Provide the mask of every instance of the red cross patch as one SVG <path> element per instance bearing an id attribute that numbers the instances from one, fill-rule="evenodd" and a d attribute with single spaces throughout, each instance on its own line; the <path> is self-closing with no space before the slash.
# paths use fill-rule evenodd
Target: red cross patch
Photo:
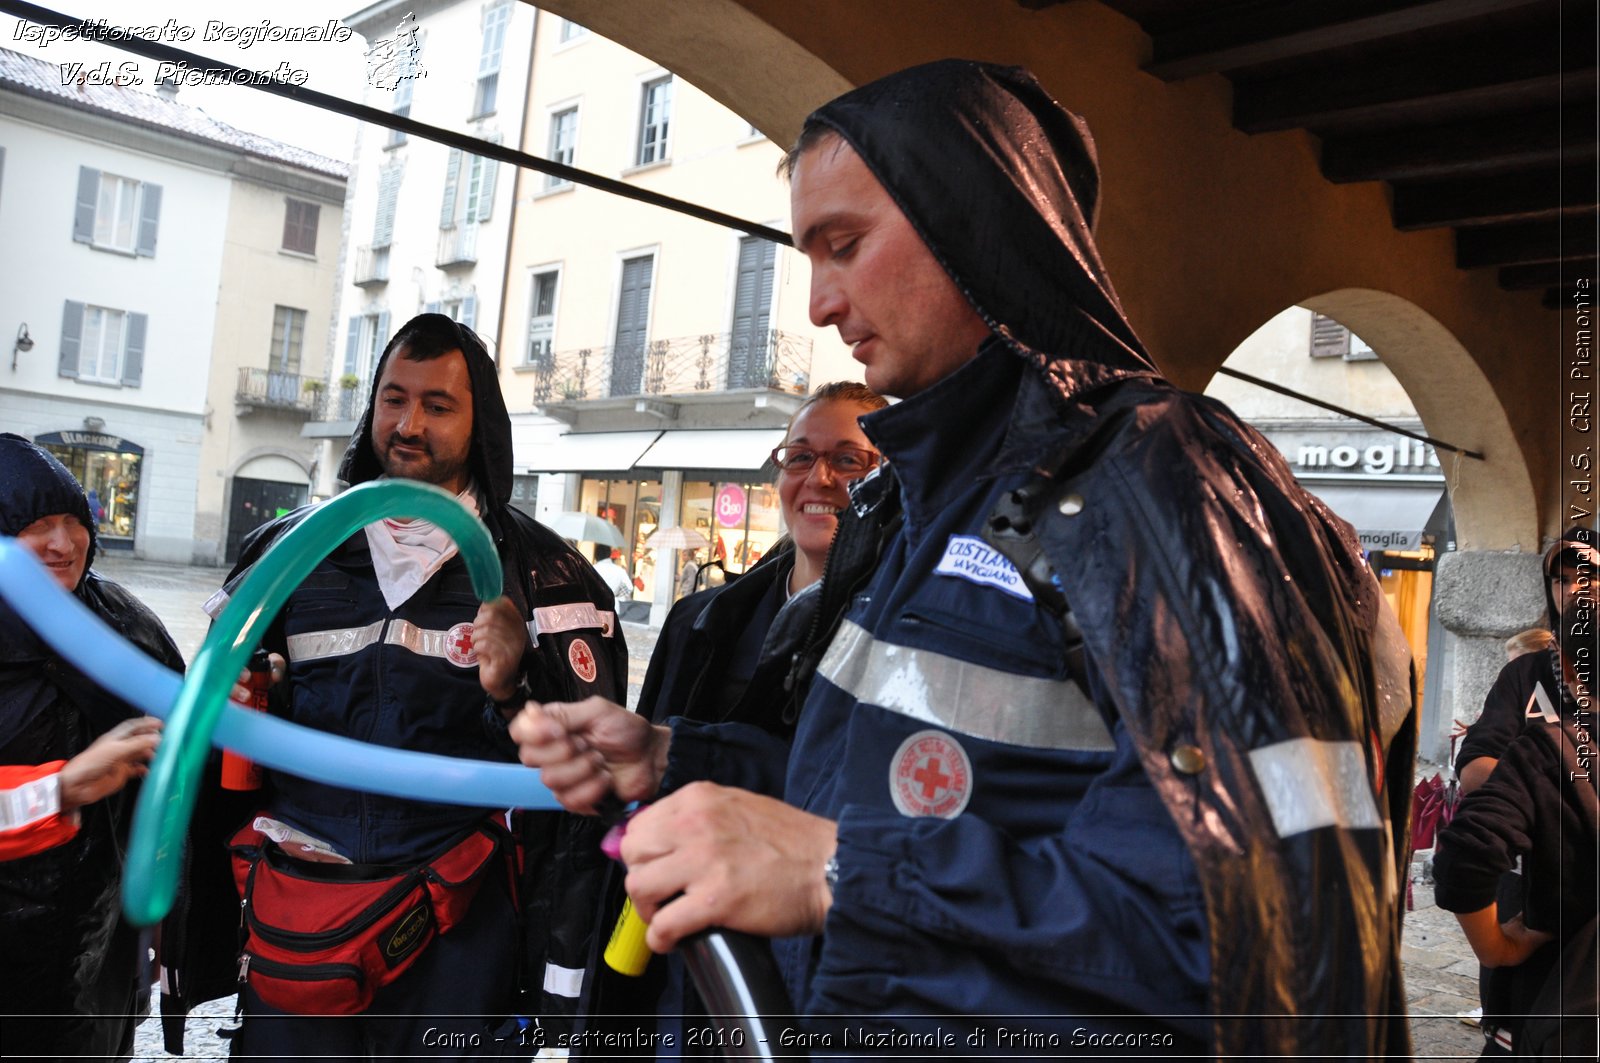
<path id="1" fill-rule="evenodd" d="M 455 624 L 447 631 L 445 641 L 445 652 L 448 660 L 459 667 L 468 667 L 477 664 L 477 659 L 472 642 L 473 624 L 466 622 Z"/>
<path id="2" fill-rule="evenodd" d="M 573 671 L 584 683 L 593 683 L 597 675 L 597 665 L 596 658 L 584 639 L 576 637 L 569 646 L 567 656 Z"/>
<path id="3" fill-rule="evenodd" d="M 890 791 L 896 807 L 904 816 L 954 818 L 964 810 L 971 796 L 972 784 L 971 762 L 962 746 L 952 737 L 940 731 L 926 730 L 912 735 L 904 740 L 894 755 L 890 768 Z"/>

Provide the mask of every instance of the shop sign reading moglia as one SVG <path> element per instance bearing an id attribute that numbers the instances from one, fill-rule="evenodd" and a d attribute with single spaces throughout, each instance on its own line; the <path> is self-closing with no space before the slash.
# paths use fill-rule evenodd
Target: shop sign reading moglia
<path id="1" fill-rule="evenodd" d="M 1347 472 L 1376 476 L 1395 474 L 1433 475 L 1441 468 L 1434 448 L 1418 440 L 1376 432 L 1353 435 L 1349 433 L 1279 432 L 1267 433 L 1273 443 L 1291 463 L 1296 472 Z"/>

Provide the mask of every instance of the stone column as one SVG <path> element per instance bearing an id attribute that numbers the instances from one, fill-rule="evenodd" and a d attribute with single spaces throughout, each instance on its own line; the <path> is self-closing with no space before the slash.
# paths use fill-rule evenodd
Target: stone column
<path id="1" fill-rule="evenodd" d="M 649 625 L 659 628 L 664 622 L 674 602 L 676 583 L 676 563 L 678 550 L 656 550 L 655 584 Z M 658 529 L 676 525 L 683 485 L 683 472 L 676 470 L 664 470 L 661 479 L 661 498 Z"/>
<path id="2" fill-rule="evenodd" d="M 1419 739 L 1419 755 L 1426 760 L 1443 764 L 1450 756 L 1449 736 L 1454 719 L 1469 724 L 1477 718 L 1488 690 L 1506 662 L 1504 641 L 1518 632 L 1544 623 L 1546 611 L 1539 554 L 1464 551 L 1441 554 L 1437 563 L 1433 591 L 1427 681 Z"/>

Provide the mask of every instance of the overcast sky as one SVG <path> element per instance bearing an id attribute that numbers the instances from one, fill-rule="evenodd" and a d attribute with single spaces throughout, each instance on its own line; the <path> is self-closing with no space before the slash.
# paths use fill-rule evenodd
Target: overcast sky
<path id="1" fill-rule="evenodd" d="M 102 19 L 114 26 L 160 25 L 170 20 L 195 32 L 191 40 L 165 42 L 212 59 L 250 69 L 275 70 L 282 61 L 309 74 L 305 87 L 360 103 L 364 89 L 366 40 L 354 34 L 345 43 L 260 41 L 242 50 L 236 40 L 204 40 L 208 22 L 220 22 L 230 27 L 258 27 L 265 16 L 274 27 L 317 26 L 367 7 L 371 1 L 277 0 L 261 5 L 234 5 L 202 0 L 39 0 L 42 6 L 79 18 Z M 178 99 L 232 125 L 348 161 L 356 128 L 353 120 L 244 86 L 181 86 Z M 110 59 L 114 73 L 125 62 L 136 63 L 145 82 L 138 90 L 153 91 L 157 61 L 97 43 L 54 41 L 43 47 L 37 41 L 18 39 L 18 18 L 0 13 L 0 47 L 59 63 L 84 63 L 91 66 Z"/>

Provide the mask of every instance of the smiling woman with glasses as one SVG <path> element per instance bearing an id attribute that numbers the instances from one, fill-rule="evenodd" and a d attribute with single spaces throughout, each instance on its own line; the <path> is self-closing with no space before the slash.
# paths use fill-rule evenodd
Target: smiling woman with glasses
<path id="1" fill-rule="evenodd" d="M 818 450 L 805 445 L 786 445 L 775 448 L 771 453 L 771 459 L 784 473 L 807 474 L 819 460 L 826 464 L 836 475 L 851 479 L 867 474 L 882 462 L 882 456 L 871 450 L 854 447 L 842 447 L 835 450 Z"/>
<path id="2" fill-rule="evenodd" d="M 763 661 L 760 653 L 775 616 L 791 595 L 820 580 L 841 509 L 849 502 L 848 485 L 874 471 L 882 462 L 857 422 L 861 416 L 888 405 L 884 399 L 858 382 L 836 382 L 819 387 L 790 421 L 783 443 L 772 454 L 786 535 L 749 571 L 724 585 L 684 597 L 669 614 L 651 659 L 635 715 L 613 706 L 639 733 L 640 743 L 670 743 L 670 732 L 662 723 L 673 716 L 693 721 L 750 724 L 784 738 L 793 733 L 793 720 L 785 721 L 787 654 Z M 686 978 L 681 960 L 674 956 L 651 960 L 664 974 L 638 979 L 618 977 L 602 967 L 594 971 L 590 1010 L 593 1015 L 676 1013 L 690 1028 L 706 1011 Z M 608 889 L 608 909 L 615 913 L 622 903 L 620 874 Z M 684 1045 L 682 1026 L 676 1044 Z"/>

